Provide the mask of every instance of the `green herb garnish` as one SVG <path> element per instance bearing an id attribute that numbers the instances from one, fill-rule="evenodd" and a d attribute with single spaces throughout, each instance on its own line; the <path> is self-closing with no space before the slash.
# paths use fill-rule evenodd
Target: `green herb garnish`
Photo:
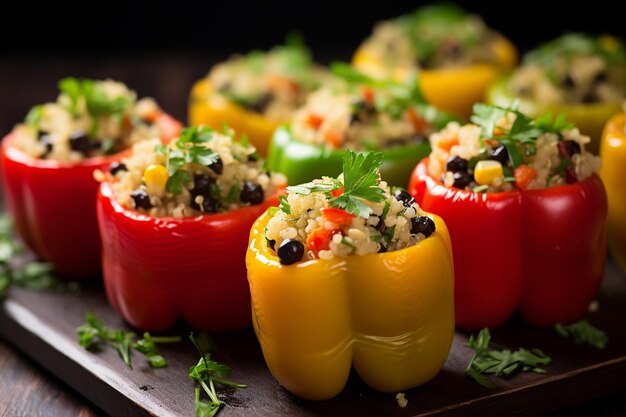
<path id="1" fill-rule="evenodd" d="M 329 202 L 331 207 L 344 209 L 347 212 L 367 219 L 373 210 L 361 200 L 366 200 L 372 202 L 379 202 L 385 199 L 384 190 L 378 185 L 379 179 L 378 170 L 382 163 L 383 153 L 372 152 L 363 154 L 347 150 L 343 160 L 343 193 L 336 197 L 331 198 Z"/>
<path id="2" fill-rule="evenodd" d="M 604 349 L 608 343 L 608 337 L 605 332 L 591 325 L 587 320 L 583 319 L 569 325 L 555 324 L 555 331 L 560 335 L 564 337 L 569 337 L 571 336 L 576 344 L 586 344 L 597 348 L 598 349 Z"/>
<path id="3" fill-rule="evenodd" d="M 210 351 L 206 351 L 207 347 L 202 347 L 191 332 L 190 339 L 200 354 L 200 359 L 198 363 L 190 368 L 188 372 L 189 377 L 200 384 L 200 385 L 209 398 L 210 402 L 203 401 L 200 397 L 200 388 L 195 388 L 195 408 L 196 416 L 215 416 L 219 411 L 222 404 L 217 394 L 215 384 L 219 384 L 227 387 L 236 388 L 246 388 L 247 385 L 232 382 L 225 379 L 229 377 L 231 373 L 231 369 L 227 366 L 219 363 L 210 359 Z"/>
<path id="4" fill-rule="evenodd" d="M 546 115 L 534 120 L 517 109 L 517 102 L 510 107 L 503 107 L 478 103 L 473 106 L 472 122 L 481 127 L 481 139 L 494 139 L 506 147 L 512 165 L 515 169 L 525 162 L 524 155 L 529 156 L 536 152 L 536 140 L 545 133 L 553 133 L 560 134 L 561 130 L 569 129 L 573 127 L 562 114 L 553 119 L 551 115 Z M 498 122 L 509 114 L 513 114 L 516 118 L 508 131 L 498 126 Z"/>
<path id="5" fill-rule="evenodd" d="M 291 214 L 291 210 L 286 196 L 284 195 L 279 195 L 278 199 L 280 204 L 279 206 L 281 211 L 282 211 L 286 214 Z"/>
<path id="6" fill-rule="evenodd" d="M 77 288 L 74 284 L 63 284 L 53 274 L 54 269 L 51 263 L 33 261 L 21 263 L 15 261 L 14 257 L 24 251 L 22 246 L 15 242 L 12 233 L 12 224 L 10 219 L 5 213 L 0 216 L 0 300 L 4 298 L 12 285 L 33 290 L 57 289 L 58 290 L 71 290 Z"/>
<path id="7" fill-rule="evenodd" d="M 95 117 L 119 113 L 123 112 L 132 102 L 129 98 L 123 97 L 109 98 L 98 81 L 86 79 L 79 79 L 72 77 L 68 77 L 61 80 L 58 85 L 59 90 L 69 98 L 71 103 L 68 109 L 72 114 L 76 115 L 78 103 L 81 97 L 84 98 L 87 109 L 91 116 Z"/>
<path id="8" fill-rule="evenodd" d="M 490 348 L 490 344 L 491 336 L 488 328 L 484 328 L 479 332 L 477 336 L 471 335 L 468 341 L 465 345 L 475 350 L 474 353 L 465 371 L 465 375 L 484 387 L 491 388 L 495 388 L 495 385 L 487 375 L 495 375 L 500 377 L 507 378 L 519 372 L 527 372 L 544 373 L 545 371 L 541 366 L 548 365 L 552 359 L 545 355 L 541 350 L 537 349 L 528 350 L 523 348 L 513 351 L 507 349 L 495 350 Z"/>
<path id="9" fill-rule="evenodd" d="M 119 328 L 116 329 L 107 327 L 102 320 L 97 317 L 89 311 L 86 315 L 86 322 L 77 328 L 78 340 L 80 345 L 86 349 L 99 349 L 104 345 L 108 345 L 116 350 L 124 363 L 132 370 L 131 355 L 131 347 L 135 350 L 145 355 L 151 367 L 160 368 L 167 366 L 167 363 L 156 347 L 155 343 L 176 343 L 181 341 L 180 337 L 175 336 L 169 337 L 153 337 L 148 333 L 144 333 L 143 338 L 135 342 L 135 333 Z"/>

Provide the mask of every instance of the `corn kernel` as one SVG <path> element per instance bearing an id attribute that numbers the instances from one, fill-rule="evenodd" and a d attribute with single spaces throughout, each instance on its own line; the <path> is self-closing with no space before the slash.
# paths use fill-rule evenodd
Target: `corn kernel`
<path id="1" fill-rule="evenodd" d="M 143 180 L 149 193 L 149 194 L 160 197 L 164 194 L 166 185 L 168 179 L 168 175 L 167 170 L 164 166 L 160 165 L 151 165 L 144 171 Z"/>
<path id="2" fill-rule="evenodd" d="M 497 161 L 491 160 L 485 160 L 477 162 L 474 172 L 474 177 L 477 184 L 484 185 L 490 185 L 497 178 L 503 178 L 503 169 L 501 163 Z"/>

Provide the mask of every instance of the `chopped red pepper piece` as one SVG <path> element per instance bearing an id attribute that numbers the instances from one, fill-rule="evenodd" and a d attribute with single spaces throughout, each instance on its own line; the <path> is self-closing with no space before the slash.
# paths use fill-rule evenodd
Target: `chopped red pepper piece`
<path id="1" fill-rule="evenodd" d="M 306 244 L 307 247 L 312 253 L 315 258 L 318 258 L 319 252 L 322 250 L 329 250 L 329 246 L 333 236 L 338 233 L 342 233 L 338 230 L 328 230 L 321 228 L 315 230 L 307 237 Z"/>
<path id="2" fill-rule="evenodd" d="M 325 219 L 339 226 L 349 226 L 352 222 L 352 220 L 355 216 L 341 209 L 331 208 L 325 208 L 321 210 L 321 212 Z"/>

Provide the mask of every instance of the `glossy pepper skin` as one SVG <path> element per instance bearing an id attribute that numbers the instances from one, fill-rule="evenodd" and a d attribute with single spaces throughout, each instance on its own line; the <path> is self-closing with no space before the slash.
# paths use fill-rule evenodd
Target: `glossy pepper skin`
<path id="1" fill-rule="evenodd" d="M 427 102 L 442 111 L 448 112 L 462 118 L 468 118 L 472 112 L 472 107 L 474 103 L 483 101 L 485 93 L 490 84 L 503 72 L 514 67 L 518 60 L 518 51 L 508 39 L 500 37 L 494 42 L 492 47 L 498 58 L 496 63 L 489 63 L 475 64 L 463 67 L 457 67 L 434 69 L 423 69 L 419 71 L 420 85 Z M 380 68 L 385 65 L 379 58 L 361 46 L 355 53 L 352 62 L 358 68 L 365 71 L 369 68 Z M 396 76 L 402 79 L 407 75 L 400 69 Z"/>
<path id="2" fill-rule="evenodd" d="M 537 117 L 547 113 L 554 115 L 562 114 L 579 129 L 582 133 L 591 137 L 591 143 L 586 145 L 586 149 L 596 154 L 598 153 L 600 140 L 605 123 L 615 114 L 621 111 L 621 102 L 609 103 L 556 104 L 549 105 L 537 102 L 537 101 L 525 98 L 520 98 L 508 88 L 510 81 L 510 74 L 497 80 L 489 89 L 486 96 L 486 101 L 491 104 L 499 105 L 505 107 L 509 107 L 518 99 L 521 111 L 533 117 Z"/>
<path id="3" fill-rule="evenodd" d="M 269 150 L 267 162 L 270 170 L 282 173 L 286 175 L 290 184 L 297 184 L 309 182 L 316 178 L 324 176 L 337 176 L 342 171 L 342 162 L 346 149 L 329 149 L 323 146 L 299 142 L 290 131 L 288 127 L 280 127 L 274 134 Z M 392 186 L 406 187 L 407 179 L 416 163 L 431 152 L 430 143 L 426 139 L 423 143 L 383 150 L 384 159 L 380 169 L 382 177 Z"/>
<path id="4" fill-rule="evenodd" d="M 250 296 L 246 279 L 245 256 L 250 227 L 258 216 L 269 207 L 278 205 L 277 195 L 269 197 L 262 203 L 227 212 L 186 218 L 152 217 L 123 207 L 114 198 L 110 183 L 104 182 L 100 187 L 97 204 L 99 226 L 102 239 L 103 277 L 108 298 L 112 306 L 134 327 L 149 331 L 162 331 L 171 327 L 180 317 L 194 329 L 209 331 L 224 331 L 238 329 L 250 324 Z"/>
<path id="5" fill-rule="evenodd" d="M 50 160 L 33 158 L 12 145 L 12 136 L 8 135 L 2 142 L 0 154 L 3 186 L 6 198 L 7 207 L 19 235 L 26 244 L 39 258 L 53 263 L 60 276 L 72 279 L 81 279 L 99 274 L 101 266 L 101 247 L 95 208 L 98 183 L 93 176 L 94 170 L 99 169 L 105 171 L 109 169 L 109 165 L 123 156 L 124 152 L 115 155 L 89 158 L 76 163 L 66 163 Z M 181 127 L 180 123 L 168 115 L 163 113 L 153 122 L 162 128 L 164 141 L 179 135 Z"/>
<path id="6" fill-rule="evenodd" d="M 455 299 L 456 321 L 459 326 L 469 329 L 499 326 L 506 322 L 517 308 L 528 323 L 542 327 L 549 327 L 559 323 L 570 323 L 584 315 L 600 284 L 606 259 L 605 225 L 607 213 L 606 193 L 599 177 L 595 175 L 581 182 L 554 188 L 486 194 L 446 187 L 427 173 L 428 159 L 424 159 L 416 168 L 411 178 L 409 191 L 423 209 L 437 214 L 443 218 L 450 229 L 455 263 Z"/>
<path id="7" fill-rule="evenodd" d="M 205 125 L 220 131 L 226 125 L 235 130 L 238 134 L 246 134 L 250 142 L 257 150 L 260 155 L 265 157 L 274 130 L 279 126 L 281 122 L 266 117 L 261 114 L 244 108 L 226 97 L 216 93 L 213 85 L 206 78 L 196 82 L 191 91 L 189 102 L 189 123 L 193 126 Z"/>
<path id="8" fill-rule="evenodd" d="M 622 271 L 626 273 L 626 160 L 626 149 L 625 116 L 622 112 L 610 119 L 606 125 L 602 138 L 600 153 L 602 164 L 600 175 L 606 188 L 608 197 L 608 242 L 612 257 Z"/>
<path id="9" fill-rule="evenodd" d="M 303 262 L 287 266 L 281 265 L 275 253 L 269 248 L 263 231 L 271 215 L 265 213 L 252 227 L 246 261 L 252 301 L 253 324 L 269 369 L 280 384 L 297 396 L 311 400 L 324 400 L 335 396 L 344 388 L 352 365 L 364 382 L 374 389 L 386 392 L 398 392 L 427 382 L 441 369 L 448 355 L 454 332 L 453 289 L 454 283 L 452 253 L 447 229 L 440 217 L 432 216 L 438 230 L 416 246 L 394 252 Z"/>

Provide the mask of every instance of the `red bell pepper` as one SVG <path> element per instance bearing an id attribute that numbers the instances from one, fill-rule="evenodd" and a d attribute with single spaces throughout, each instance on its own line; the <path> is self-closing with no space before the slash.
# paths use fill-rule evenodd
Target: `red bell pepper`
<path id="1" fill-rule="evenodd" d="M 180 317 L 194 328 L 207 331 L 223 331 L 236 329 L 249 325 L 251 321 L 250 297 L 245 264 L 245 257 L 250 228 L 256 219 L 269 207 L 278 205 L 278 194 L 268 198 L 263 203 L 228 212 L 186 218 L 156 217 L 145 215 L 123 207 L 114 199 L 110 184 L 104 181 L 100 188 L 97 201 L 98 218 L 103 247 L 103 276 L 108 299 L 114 308 L 133 326 L 147 331 L 162 331 L 172 326 Z"/>
<path id="2" fill-rule="evenodd" d="M 437 214 L 445 220 L 451 234 L 455 267 L 455 297 L 456 321 L 459 326 L 469 329 L 476 329 L 501 325 L 518 309 L 525 320 L 533 325 L 544 327 L 575 321 L 584 314 L 595 295 L 602 277 L 606 258 L 606 233 L 607 203 L 605 189 L 599 177 L 595 175 L 581 182 L 547 189 L 516 191 L 487 194 L 446 187 L 428 174 L 426 157 L 415 169 L 410 180 L 409 191 L 424 210 Z"/>
<path id="3" fill-rule="evenodd" d="M 0 150 L 0 158 L 3 184 L 7 207 L 19 235 L 28 247 L 41 259 L 52 262 L 61 276 L 73 279 L 89 277 L 99 273 L 101 262 L 101 248 L 96 216 L 95 203 L 99 183 L 93 177 L 94 170 L 99 169 L 106 171 L 112 162 L 121 158 L 125 152 L 110 156 L 88 158 L 76 163 L 65 163 L 52 160 L 33 158 L 12 145 L 13 136 L 9 134 L 2 142 Z M 180 123 L 168 115 L 163 113 L 153 122 L 161 128 L 163 140 L 169 140 L 179 134 L 181 127 Z"/>

